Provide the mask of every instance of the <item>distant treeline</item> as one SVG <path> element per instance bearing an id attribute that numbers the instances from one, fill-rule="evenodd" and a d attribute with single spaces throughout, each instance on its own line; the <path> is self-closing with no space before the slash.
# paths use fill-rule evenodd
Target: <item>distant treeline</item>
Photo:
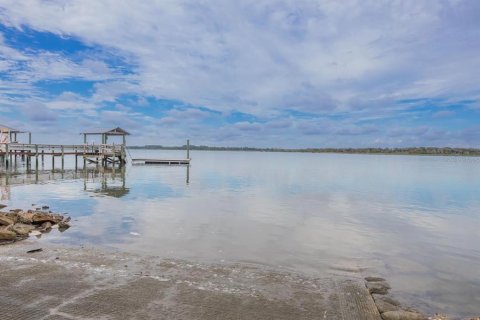
<path id="1" fill-rule="evenodd" d="M 427 147 L 399 148 L 302 148 L 298 149 L 292 148 L 264 148 L 242 147 L 223 147 L 190 145 L 190 150 L 219 151 L 244 151 L 267 152 L 293 152 L 316 153 L 337 153 L 360 154 L 388 154 L 411 155 L 445 155 L 468 156 L 480 156 L 480 149 L 471 148 Z M 178 146 L 144 145 L 146 146 L 130 146 L 129 149 L 167 150 L 186 150 L 186 145 Z"/>

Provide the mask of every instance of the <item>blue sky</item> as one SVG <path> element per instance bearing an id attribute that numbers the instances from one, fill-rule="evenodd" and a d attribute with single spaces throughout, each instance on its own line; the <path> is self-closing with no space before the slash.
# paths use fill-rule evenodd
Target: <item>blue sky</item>
<path id="1" fill-rule="evenodd" d="M 131 132 L 130 144 L 183 144 L 188 137 L 195 144 L 227 146 L 292 147 L 362 147 L 441 146 L 480 147 L 480 1 L 471 0 L 377 1 L 276 0 L 252 1 L 196 1 L 48 0 L 0 0 L 0 124 L 33 131 L 35 142 L 82 142 L 78 133 L 89 128 L 120 126 Z"/>

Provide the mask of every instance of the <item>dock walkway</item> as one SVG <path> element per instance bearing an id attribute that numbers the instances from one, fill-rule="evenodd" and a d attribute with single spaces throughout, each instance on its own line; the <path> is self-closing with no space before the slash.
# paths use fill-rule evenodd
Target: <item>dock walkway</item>
<path id="1" fill-rule="evenodd" d="M 0 156 L 5 166 L 8 167 L 19 157 L 26 160 L 27 166 L 31 166 L 33 157 L 35 161 L 36 168 L 38 168 L 39 159 L 44 162 L 46 156 L 51 156 L 53 166 L 56 158 L 60 156 L 63 168 L 65 156 L 75 156 L 75 160 L 76 166 L 79 157 L 84 159 L 85 163 L 88 162 L 107 164 L 113 164 L 118 163 L 122 165 L 126 163 L 126 148 L 124 145 L 106 144 L 92 144 L 70 145 L 41 144 L 0 143 Z"/>

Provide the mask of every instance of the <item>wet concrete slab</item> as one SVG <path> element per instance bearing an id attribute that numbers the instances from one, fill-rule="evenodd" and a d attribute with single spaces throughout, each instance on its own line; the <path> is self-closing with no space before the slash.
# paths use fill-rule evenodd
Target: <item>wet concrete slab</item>
<path id="1" fill-rule="evenodd" d="M 218 265 L 135 255 L 127 253 L 103 251 L 99 249 L 43 245 L 43 251 L 29 254 L 25 252 L 35 248 L 27 243 L 0 247 L 0 319 L 213 319 L 270 319 L 274 320 L 289 319 L 306 319 L 379 320 L 380 316 L 371 296 L 361 278 L 333 275 L 319 278 L 284 270 L 278 270 L 252 264 L 224 264 Z"/>

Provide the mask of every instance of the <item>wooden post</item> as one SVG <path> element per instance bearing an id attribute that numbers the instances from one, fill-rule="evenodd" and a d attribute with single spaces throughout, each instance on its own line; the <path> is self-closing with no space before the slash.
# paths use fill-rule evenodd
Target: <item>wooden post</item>
<path id="1" fill-rule="evenodd" d="M 42 163 L 42 167 L 44 164 L 44 150 L 42 150 L 42 156 L 41 154 Z"/>
<path id="2" fill-rule="evenodd" d="M 53 147 L 52 149 L 52 171 L 54 171 L 55 163 L 55 151 Z"/>
<path id="3" fill-rule="evenodd" d="M 122 166 L 124 166 L 122 165 L 126 163 L 126 146 L 124 145 L 122 145 L 121 149 L 121 153 L 120 157 L 121 157 L 120 161 L 120 165 Z"/>
<path id="4" fill-rule="evenodd" d="M 84 144 L 87 144 L 87 134 L 84 134 Z"/>
<path id="5" fill-rule="evenodd" d="M 122 167 L 121 170 L 122 187 L 123 191 L 124 190 L 126 186 L 126 182 L 125 167 Z"/>
<path id="6" fill-rule="evenodd" d="M 117 156 L 116 155 L 115 144 L 113 144 L 112 149 L 113 156 L 112 157 L 112 168 L 114 175 L 115 173 L 115 164 Z"/>
<path id="7" fill-rule="evenodd" d="M 38 156 L 39 156 L 38 149 L 38 145 L 39 144 L 35 145 L 35 149 L 36 165 L 36 171 L 38 172 L 39 161 Z"/>
<path id="8" fill-rule="evenodd" d="M 9 150 L 9 146 L 10 145 L 6 144 L 6 148 L 5 159 L 5 165 L 8 170 L 9 161 L 8 163 L 9 159 L 8 161 Z"/>
<path id="9" fill-rule="evenodd" d="M 84 189 L 86 192 L 87 188 L 87 177 L 88 179 L 86 168 L 84 165 L 84 172 L 83 171 L 84 180 Z M 85 164 L 86 161 L 84 157 L 84 164 Z"/>
<path id="10" fill-rule="evenodd" d="M 186 145 L 187 151 L 187 159 L 189 159 L 190 158 L 189 153 L 190 149 L 189 151 L 190 147 L 190 143 L 188 138 L 187 141 L 187 147 Z"/>
<path id="11" fill-rule="evenodd" d="M 62 144 L 61 149 L 61 156 L 62 158 L 61 157 L 62 165 L 62 172 L 64 169 L 64 147 Z"/>
<path id="12" fill-rule="evenodd" d="M 30 131 L 29 134 L 29 144 L 32 144 L 32 135 Z"/>
<path id="13" fill-rule="evenodd" d="M 86 151 L 87 147 L 85 144 L 83 154 L 83 161 L 84 159 L 83 164 L 83 168 L 86 169 Z"/>

